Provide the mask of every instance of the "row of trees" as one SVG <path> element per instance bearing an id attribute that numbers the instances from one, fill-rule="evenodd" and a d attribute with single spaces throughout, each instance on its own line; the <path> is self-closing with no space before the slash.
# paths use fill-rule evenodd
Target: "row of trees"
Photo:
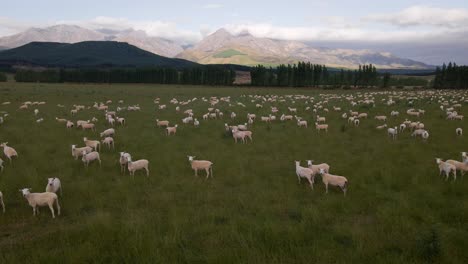
<path id="1" fill-rule="evenodd" d="M 7 81 L 7 77 L 5 73 L 1 72 L 0 73 L 0 82 L 6 82 Z"/>
<path id="2" fill-rule="evenodd" d="M 451 61 L 448 65 L 444 64 L 441 68 L 437 67 L 435 75 L 434 84 L 434 88 L 445 89 L 468 89 L 468 66 L 459 66 L 454 63 L 452 65 Z"/>
<path id="3" fill-rule="evenodd" d="M 39 71 L 29 70 L 18 70 L 15 75 L 16 82 L 41 82 L 60 83 L 65 82 L 88 83 L 146 83 L 169 84 L 183 84 L 206 85 L 232 85 L 235 79 L 235 71 L 221 67 L 215 66 L 205 66 L 205 67 L 186 69 L 181 71 L 171 68 L 148 68 L 126 69 L 112 69 L 108 70 L 96 69 L 61 69 L 59 70 L 51 69 Z"/>

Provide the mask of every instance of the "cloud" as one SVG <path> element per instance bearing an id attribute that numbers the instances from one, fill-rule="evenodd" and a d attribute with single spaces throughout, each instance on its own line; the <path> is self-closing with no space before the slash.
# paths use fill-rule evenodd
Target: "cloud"
<path id="1" fill-rule="evenodd" d="M 362 19 L 365 21 L 385 23 L 395 26 L 403 27 L 420 26 L 427 26 L 449 28 L 468 28 L 468 9 L 460 8 L 445 9 L 427 6 L 411 6 L 396 13 L 382 14 L 377 14 L 368 16 Z"/>
<path id="2" fill-rule="evenodd" d="M 222 7 L 224 5 L 218 4 L 207 4 L 202 7 L 204 9 L 217 9 Z"/>
<path id="3" fill-rule="evenodd" d="M 30 27 L 30 23 L 24 21 L 20 21 L 16 20 L 6 17 L 0 17 L 0 36 L 12 35 L 21 31 L 23 31 Z M 42 26 L 43 24 L 39 25 L 37 26 Z"/>

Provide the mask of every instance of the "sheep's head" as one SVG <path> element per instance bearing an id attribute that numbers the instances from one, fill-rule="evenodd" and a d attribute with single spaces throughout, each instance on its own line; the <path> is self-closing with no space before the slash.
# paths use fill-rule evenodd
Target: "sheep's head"
<path id="1" fill-rule="evenodd" d="M 435 159 L 437 164 L 440 164 L 441 163 L 441 159 L 439 158 L 437 158 Z"/>
<path id="2" fill-rule="evenodd" d="M 53 181 L 54 183 L 55 178 L 48 178 L 48 184 L 49 186 L 53 186 Z"/>
<path id="3" fill-rule="evenodd" d="M 72 150 L 74 150 L 76 147 L 76 145 L 71 145 Z"/>
<path id="4" fill-rule="evenodd" d="M 187 156 L 189 161 L 193 161 L 196 156 Z"/>
<path id="5" fill-rule="evenodd" d="M 325 172 L 326 171 L 322 168 L 320 168 L 319 172 L 320 174 L 324 174 Z"/>
<path id="6" fill-rule="evenodd" d="M 308 167 L 309 166 L 311 166 L 313 161 L 314 160 L 307 160 Z"/>
<path id="7" fill-rule="evenodd" d="M 300 165 L 300 161 L 294 161 L 297 167 L 298 166 Z"/>
<path id="8" fill-rule="evenodd" d="M 24 188 L 19 190 L 23 195 L 24 197 L 29 194 L 31 193 L 29 192 L 33 189 L 29 188 Z"/>

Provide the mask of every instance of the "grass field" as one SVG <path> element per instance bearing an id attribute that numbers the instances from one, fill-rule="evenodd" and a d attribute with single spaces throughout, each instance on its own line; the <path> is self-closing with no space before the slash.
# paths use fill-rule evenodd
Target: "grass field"
<path id="1" fill-rule="evenodd" d="M 389 107 L 380 102 L 389 95 L 375 95 L 376 107 L 352 106 L 343 100 L 329 101 L 330 113 L 324 114 L 330 127 L 328 135 L 318 134 L 313 127 L 312 112 L 306 112 L 304 101 L 296 100 L 297 113 L 309 122 L 309 129 L 298 128 L 294 122 L 274 122 L 270 125 L 257 121 L 253 126 L 253 144 L 237 144 L 224 133 L 224 123 L 239 124 L 246 122 L 245 114 L 267 115 L 272 104 L 278 106 L 281 112 L 293 105 L 288 98 L 286 103 L 265 103 L 263 109 L 257 110 L 249 97 L 240 97 L 245 94 L 272 95 L 301 94 L 314 96 L 319 102 L 322 94 L 330 93 L 359 95 L 365 91 L 334 91 L 140 85 L 67 85 L 0 83 L 0 102 L 11 101 L 11 105 L 0 106 L 0 110 L 10 113 L 0 128 L 0 142 L 7 142 L 18 151 L 19 157 L 0 174 L 0 189 L 4 195 L 7 212 L 0 216 L 0 263 L 65 263 L 403 263 L 468 263 L 468 178 L 446 182 L 439 175 L 434 157 L 460 160 L 460 151 L 467 151 L 468 137 L 455 137 L 455 128 L 460 126 L 468 131 L 464 121 L 446 121 L 436 102 L 430 103 L 428 99 L 415 101 L 414 108 L 426 109 L 426 115 L 420 118 L 432 135 L 427 142 L 413 138 L 406 132 L 393 141 L 374 127 L 381 124 L 372 117 L 380 113 L 389 116 L 392 109 L 400 111 L 400 117 L 389 118 L 388 124 L 395 127 L 408 117 L 405 113 L 409 107 L 405 100 L 399 100 L 395 106 Z M 70 144 L 83 145 L 82 136 L 97 139 L 98 133 L 107 128 L 103 113 L 92 108 L 72 117 L 68 113 L 73 104 L 91 104 L 112 99 L 111 109 L 116 109 L 119 98 L 125 100 L 124 106 L 140 104 L 142 112 L 122 112 L 128 123 L 127 127 L 116 129 L 116 151 L 104 149 L 101 154 L 102 168 L 93 163 L 86 171 L 81 161 L 75 161 L 70 154 Z M 301 160 L 304 167 L 306 158 L 330 164 L 332 173 L 346 176 L 350 183 L 347 197 L 334 187 L 327 196 L 319 176 L 313 192 L 304 181 L 300 185 L 295 174 L 294 160 Z M 46 207 L 37 218 L 17 189 L 30 186 L 36 192 L 44 191 L 47 177 L 60 177 L 63 186 L 62 215 L 53 220 Z M 150 161 L 150 179 L 139 172 L 134 179 L 120 174 L 118 151 L 127 151 L 136 159 L 146 158 Z M 169 102 L 173 98 L 186 100 L 194 97 L 199 99 L 181 110 L 192 108 L 202 122 L 199 128 L 182 124 L 183 112 L 177 113 Z M 201 117 L 210 106 L 200 98 L 231 96 L 232 108 L 222 101 L 217 107 L 225 113 L 224 120 L 202 121 Z M 194 178 L 186 155 L 214 161 L 214 179 Z M 97 117 L 97 133 L 66 129 L 65 125 L 54 120 L 56 116 L 75 120 Z M 332 109 L 332 105 L 369 113 L 370 119 L 362 120 L 359 128 L 349 125 Z M 154 123 L 156 117 L 180 124 L 177 136 L 167 137 Z M 25 112 L 16 110 L 23 101 L 47 101 L 46 105 L 36 107 L 41 111 L 37 118 L 33 114 L 34 106 Z M 152 100 L 157 97 L 169 107 L 158 111 Z M 228 117 L 232 110 L 238 114 L 234 122 Z M 39 124 L 34 121 L 41 116 L 46 120 Z M 246 104 L 246 108 L 238 106 L 237 101 Z M 464 105 L 460 112 L 467 115 Z"/>

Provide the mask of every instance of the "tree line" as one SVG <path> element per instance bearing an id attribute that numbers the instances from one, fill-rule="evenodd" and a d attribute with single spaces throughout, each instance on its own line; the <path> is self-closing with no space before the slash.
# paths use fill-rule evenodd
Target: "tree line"
<path id="1" fill-rule="evenodd" d="M 22 69 L 17 71 L 14 79 L 18 82 L 38 82 L 61 83 L 65 82 L 86 83 L 145 83 L 168 84 L 182 84 L 205 85 L 232 85 L 235 79 L 235 72 L 234 70 L 216 66 L 206 66 L 180 70 L 172 68 L 146 68 L 124 69 L 52 69 L 40 70 Z"/>
<path id="2" fill-rule="evenodd" d="M 447 65 L 444 63 L 442 67 L 437 67 L 436 70 L 434 82 L 434 88 L 445 89 L 468 89 L 468 66 L 459 66 L 451 62 Z"/>

